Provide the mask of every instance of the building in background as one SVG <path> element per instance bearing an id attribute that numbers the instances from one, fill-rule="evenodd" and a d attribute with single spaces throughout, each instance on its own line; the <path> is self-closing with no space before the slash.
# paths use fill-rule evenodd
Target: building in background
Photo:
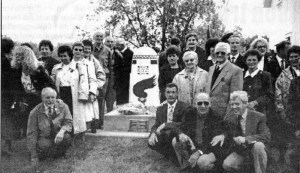
<path id="1" fill-rule="evenodd" d="M 300 1 L 298 0 L 264 0 L 264 8 L 270 9 L 268 10 L 271 16 L 273 16 L 271 23 L 272 24 L 273 23 L 276 25 L 269 25 L 272 27 L 276 27 L 278 28 L 278 32 L 274 35 L 270 35 L 271 38 L 275 39 L 274 42 L 284 39 L 290 40 L 292 44 L 300 45 L 300 18 L 299 20 L 300 12 Z"/>

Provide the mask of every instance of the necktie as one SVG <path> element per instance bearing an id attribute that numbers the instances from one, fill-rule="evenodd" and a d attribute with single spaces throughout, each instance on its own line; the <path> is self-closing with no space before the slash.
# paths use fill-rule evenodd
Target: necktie
<path id="1" fill-rule="evenodd" d="M 235 58 L 234 56 L 231 58 L 231 62 L 234 63 Z"/>
<path id="2" fill-rule="evenodd" d="M 218 67 L 216 64 L 216 67 L 212 77 L 211 85 L 211 89 L 212 88 L 214 84 L 220 73 L 219 65 Z"/>
<path id="3" fill-rule="evenodd" d="M 53 109 L 50 105 L 48 108 L 48 116 L 51 120 L 53 112 Z"/>
<path id="4" fill-rule="evenodd" d="M 51 137 L 55 137 L 54 126 L 52 119 L 53 113 L 53 107 L 49 106 L 48 109 L 48 117 L 50 125 L 50 130 L 51 128 L 50 135 Z"/>
<path id="5" fill-rule="evenodd" d="M 173 106 L 170 106 L 170 110 L 167 117 L 167 119 L 168 117 L 167 122 L 172 122 L 173 120 L 173 112 L 174 112 L 173 108 L 174 110 Z"/>
<path id="6" fill-rule="evenodd" d="M 242 116 L 243 115 L 239 115 L 237 118 L 237 123 L 236 121 L 237 125 L 237 134 L 242 136 L 243 132 L 241 124 Z"/>

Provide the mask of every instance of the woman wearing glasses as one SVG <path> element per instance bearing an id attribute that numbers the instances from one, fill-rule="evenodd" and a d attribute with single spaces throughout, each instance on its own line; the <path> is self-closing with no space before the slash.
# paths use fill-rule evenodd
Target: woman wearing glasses
<path id="1" fill-rule="evenodd" d="M 83 51 L 84 47 L 82 43 L 77 42 L 73 44 L 72 49 L 68 46 L 64 45 L 58 48 L 58 55 L 61 59 L 62 63 L 58 64 L 53 68 L 52 73 L 52 77 L 55 81 L 56 86 L 61 99 L 68 105 L 73 116 L 73 120 L 74 134 L 81 134 L 88 129 L 86 123 L 99 118 L 99 111 L 94 111 L 94 107 L 98 105 L 96 99 L 97 83 L 95 73 L 95 69 L 92 63 L 86 59 L 84 57 Z"/>
<path id="2" fill-rule="evenodd" d="M 260 59 L 257 65 L 257 68 L 262 71 L 267 71 L 269 70 L 268 63 L 271 57 L 271 53 L 269 51 L 269 45 L 267 40 L 263 38 L 256 38 L 250 45 L 250 49 L 248 50 L 254 49 L 258 51 L 261 55 L 261 61 Z"/>
<path id="3" fill-rule="evenodd" d="M 185 64 L 185 69 L 182 70 L 182 71 L 175 75 L 174 80 L 173 78 L 173 83 L 177 84 L 178 88 L 178 100 L 185 102 L 192 106 L 196 106 L 195 100 L 194 99 L 197 94 L 205 91 L 206 80 L 208 75 L 208 73 L 204 70 L 197 66 L 198 62 L 198 54 L 192 51 L 186 51 L 183 56 L 183 60 Z"/>
<path id="4" fill-rule="evenodd" d="M 248 69 L 244 74 L 244 79 L 243 90 L 247 92 L 249 96 L 249 102 L 248 107 L 254 109 L 259 112 L 266 114 L 267 109 L 270 102 L 274 97 L 274 95 L 272 87 L 272 81 L 271 74 L 268 72 L 263 71 L 258 68 L 258 63 L 261 59 L 261 54 L 256 50 L 249 50 L 245 53 L 246 63 Z"/>

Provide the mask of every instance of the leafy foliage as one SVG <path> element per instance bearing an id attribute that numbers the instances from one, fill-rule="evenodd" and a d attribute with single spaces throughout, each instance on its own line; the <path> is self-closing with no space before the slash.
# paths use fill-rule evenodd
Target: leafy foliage
<path id="1" fill-rule="evenodd" d="M 97 0 L 97 3 L 90 1 L 98 6 L 97 7 L 92 15 L 86 18 L 92 18 L 92 16 L 99 15 L 104 12 L 112 12 L 109 19 L 106 22 L 106 28 L 115 28 L 120 27 L 120 37 L 124 37 L 128 41 L 137 47 L 147 44 L 149 46 L 155 46 L 156 44 L 160 44 L 164 50 L 169 38 L 176 36 L 180 38 L 184 43 L 184 37 L 189 31 L 194 31 L 201 35 L 200 39 L 205 39 L 209 27 L 210 27 L 211 35 L 218 36 L 222 34 L 224 30 L 222 30 L 222 24 L 217 15 L 215 9 L 215 3 L 211 0 L 131 0 L 133 1 L 125 0 Z M 83 29 L 82 33 L 86 35 L 86 34 Z"/>

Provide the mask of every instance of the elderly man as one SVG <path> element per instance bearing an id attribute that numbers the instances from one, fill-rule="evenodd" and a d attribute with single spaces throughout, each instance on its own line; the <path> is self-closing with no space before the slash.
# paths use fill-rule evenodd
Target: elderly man
<path id="1" fill-rule="evenodd" d="M 267 155 L 265 149 L 265 145 L 270 139 L 270 134 L 269 129 L 266 124 L 266 119 L 265 115 L 247 108 L 248 100 L 248 96 L 247 92 L 243 91 L 234 91 L 230 96 L 230 100 L 231 112 L 225 116 L 225 120 L 227 125 L 224 135 L 220 135 L 215 138 L 214 143 L 224 142 L 224 140 L 230 143 L 232 153 L 228 155 L 225 159 L 223 163 L 223 168 L 227 171 L 236 171 L 240 169 L 244 161 L 247 160 L 246 158 L 250 156 L 254 162 L 255 173 L 262 173 L 266 172 L 267 162 Z"/>
<path id="2" fill-rule="evenodd" d="M 133 56 L 133 52 L 127 47 L 124 39 L 123 38 L 119 38 L 116 42 L 116 48 L 114 52 L 114 65 L 115 83 L 114 87 L 116 90 L 116 99 L 117 105 L 119 105 L 124 104 L 129 102 L 129 85 L 131 69 L 131 65 Z"/>
<path id="3" fill-rule="evenodd" d="M 111 52 L 112 51 L 115 43 L 114 38 L 109 36 L 110 37 L 106 37 L 104 43 L 109 49 L 110 47 Z"/>
<path id="4" fill-rule="evenodd" d="M 107 90 L 108 82 L 108 78 L 110 75 L 110 70 L 112 67 L 112 53 L 110 49 L 111 48 L 109 48 L 103 44 L 104 34 L 103 32 L 96 32 L 93 37 L 94 41 L 93 54 L 96 59 L 99 60 L 100 64 L 101 64 L 106 75 L 106 81 L 101 90 L 100 91 L 98 99 L 99 107 L 100 112 L 99 113 L 100 126 L 104 125 L 103 124 L 104 111 L 105 103 L 105 99 Z"/>
<path id="5" fill-rule="evenodd" d="M 224 124 L 223 122 L 223 118 L 215 112 L 210 109 L 210 99 L 208 93 L 200 93 L 196 96 L 197 108 L 197 116 L 187 115 L 190 117 L 184 117 L 181 127 L 181 129 L 184 133 L 178 134 L 179 138 L 179 141 L 173 141 L 172 144 L 176 153 L 181 169 L 186 169 L 190 167 L 195 167 L 197 164 L 201 170 L 209 170 L 213 169 L 217 160 L 222 160 L 224 157 L 225 149 L 221 148 L 222 144 L 218 145 L 212 142 L 213 137 L 222 133 L 223 128 Z"/>
<path id="6" fill-rule="evenodd" d="M 163 105 L 158 107 L 156 114 L 156 119 L 155 123 L 151 129 L 150 136 L 148 142 L 148 147 L 162 154 L 167 157 L 174 156 L 174 152 L 172 148 L 172 140 L 175 140 L 176 134 L 180 134 L 181 132 L 180 128 L 179 128 L 182 121 L 183 116 L 187 115 L 185 114 L 190 114 L 189 110 L 193 110 L 185 103 L 177 100 L 178 93 L 178 89 L 177 85 L 173 83 L 169 83 L 166 87 L 165 93 L 167 101 Z"/>
<path id="7" fill-rule="evenodd" d="M 31 161 L 33 166 L 37 165 L 40 159 L 47 157 L 58 157 L 64 155 L 67 149 L 71 143 L 71 138 L 69 134 L 72 129 L 72 117 L 68 107 L 65 103 L 57 102 L 56 99 L 57 94 L 55 90 L 49 87 L 42 89 L 42 103 L 38 104 L 30 113 L 28 121 L 27 138 L 27 145 L 29 150 L 31 154 Z"/>
<path id="8" fill-rule="evenodd" d="M 211 97 L 211 108 L 215 111 L 222 116 L 225 116 L 228 106 L 230 93 L 234 91 L 243 90 L 243 73 L 242 69 L 231 63 L 228 59 L 230 52 L 230 45 L 223 42 L 221 42 L 216 45 L 215 49 L 216 59 L 216 64 L 210 67 L 210 68 L 207 80 L 206 91 Z"/>

